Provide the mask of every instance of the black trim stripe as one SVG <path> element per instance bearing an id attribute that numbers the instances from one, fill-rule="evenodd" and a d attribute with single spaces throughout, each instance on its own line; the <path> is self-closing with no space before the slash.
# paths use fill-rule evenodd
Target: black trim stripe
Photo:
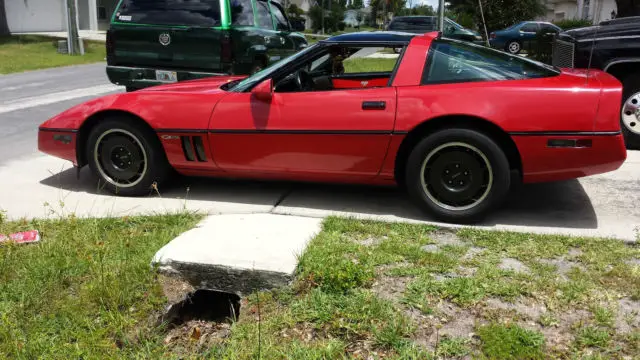
<path id="1" fill-rule="evenodd" d="M 212 129 L 208 130 L 198 129 L 168 129 L 156 129 L 156 133 L 201 133 L 224 134 L 303 134 L 326 135 L 404 135 L 408 133 L 407 131 L 368 130 L 277 130 L 241 129 Z"/>
<path id="2" fill-rule="evenodd" d="M 41 128 L 43 127 L 39 128 L 39 131 L 48 132 L 55 132 L 72 133 L 76 133 L 79 131 L 76 129 L 72 129 L 54 128 Z"/>
<path id="3" fill-rule="evenodd" d="M 175 128 L 177 129 L 167 128 L 162 128 L 160 129 L 156 129 L 154 130 L 158 133 L 207 133 L 207 129 L 183 129 Z"/>
<path id="4" fill-rule="evenodd" d="M 532 131 L 530 132 L 510 132 L 509 134 L 512 136 L 612 136 L 621 134 L 621 131 L 608 131 L 596 132 L 574 131 L 556 131 L 552 132 L 538 131 Z"/>

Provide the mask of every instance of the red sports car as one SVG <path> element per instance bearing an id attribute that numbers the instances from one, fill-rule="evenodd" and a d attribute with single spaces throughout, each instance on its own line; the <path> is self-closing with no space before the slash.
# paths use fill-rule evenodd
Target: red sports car
<path id="1" fill-rule="evenodd" d="M 440 220 L 460 223 L 478 220 L 503 199 L 515 180 L 526 183 L 569 179 L 616 170 L 626 160 L 626 152 L 619 121 L 622 87 L 617 79 L 601 71 L 560 69 L 478 45 L 440 37 L 438 32 L 421 35 L 387 32 L 364 32 L 336 36 L 311 46 L 249 77 L 228 76 L 173 83 L 134 92 L 105 96 L 74 107 L 43 123 L 39 129 L 39 150 L 73 162 L 77 167 L 88 165 L 113 193 L 127 196 L 148 194 L 154 183 L 160 185 L 175 171 L 184 175 L 401 185 L 418 205 Z"/>

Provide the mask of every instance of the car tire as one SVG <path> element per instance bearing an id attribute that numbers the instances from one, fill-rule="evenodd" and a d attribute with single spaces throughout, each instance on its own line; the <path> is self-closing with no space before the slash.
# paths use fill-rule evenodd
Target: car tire
<path id="1" fill-rule="evenodd" d="M 411 199 L 424 211 L 441 221 L 455 223 L 471 223 L 479 221 L 504 200 L 511 186 L 511 174 L 507 157 L 498 145 L 486 134 L 470 129 L 459 128 L 438 131 L 424 138 L 414 147 L 407 160 L 405 175 L 406 189 Z"/>
<path id="2" fill-rule="evenodd" d="M 622 80 L 623 86 L 623 91 L 621 111 L 621 127 L 625 142 L 626 148 L 636 150 L 640 149 L 640 112 L 633 110 L 640 107 L 640 72 L 629 75 Z"/>
<path id="3" fill-rule="evenodd" d="M 511 54 L 516 55 L 520 53 L 522 49 L 522 45 L 521 44 L 518 40 L 510 40 L 512 41 L 508 41 L 505 47 L 505 50 Z"/>
<path id="4" fill-rule="evenodd" d="M 101 122 L 91 129 L 87 139 L 86 156 L 89 165 L 92 171 L 100 180 L 100 185 L 115 194 L 125 196 L 137 196 L 150 194 L 156 185 L 158 189 L 168 179 L 171 169 L 162 146 L 156 135 L 143 126 L 128 119 L 113 118 Z"/>

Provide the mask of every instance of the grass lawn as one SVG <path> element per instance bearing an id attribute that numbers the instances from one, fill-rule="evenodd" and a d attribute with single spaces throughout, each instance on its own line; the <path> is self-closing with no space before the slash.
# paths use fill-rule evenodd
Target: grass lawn
<path id="1" fill-rule="evenodd" d="M 104 43 L 98 42 L 86 42 L 85 52 L 85 56 L 72 56 L 57 53 L 57 40 L 53 38 L 39 36 L 23 35 L 0 38 L 0 74 L 5 74 L 32 70 L 104 61 L 105 55 L 105 47 Z"/>
<path id="2" fill-rule="evenodd" d="M 398 58 L 372 58 L 362 57 L 360 58 L 352 58 L 346 59 L 343 63 L 345 69 L 345 73 L 377 72 L 392 72 L 397 62 Z"/>
<path id="3" fill-rule="evenodd" d="M 41 244 L 0 247 L 0 358 L 157 358 L 266 359 L 308 359 L 369 358 L 410 359 L 450 358 L 537 359 L 550 358 L 637 359 L 640 352 L 640 247 L 613 240 L 482 231 L 466 229 L 451 233 L 428 226 L 371 222 L 329 218 L 300 259 L 297 278 L 290 287 L 254 294 L 243 300 L 238 321 L 218 325 L 195 319 L 171 330 L 148 321 L 166 305 L 160 279 L 147 265 L 154 251 L 197 220 L 195 216 L 181 215 L 120 220 L 74 220 L 38 222 L 33 224 L 7 223 L 0 225 L 0 232 L 35 227 L 44 231 Z"/>

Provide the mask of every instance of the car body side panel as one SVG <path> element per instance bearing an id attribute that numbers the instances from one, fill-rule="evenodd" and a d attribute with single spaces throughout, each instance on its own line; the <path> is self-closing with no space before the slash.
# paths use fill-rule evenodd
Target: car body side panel
<path id="1" fill-rule="evenodd" d="M 542 131 L 592 131 L 600 95 L 599 83 L 595 82 L 589 88 L 581 89 L 577 87 L 584 85 L 584 81 L 577 77 L 560 76 L 555 78 L 450 84 L 398 87 L 398 110 L 395 131 L 410 131 L 424 121 L 443 116 L 471 116 L 491 121 L 507 132 Z"/>
<path id="2" fill-rule="evenodd" d="M 293 176 L 314 176 L 318 179 L 334 179 L 340 177 L 355 177 L 370 178 L 378 175 L 386 154 L 395 116 L 395 89 L 391 87 L 382 88 L 300 93 L 274 93 L 271 103 L 255 99 L 250 93 L 236 93 L 224 98 L 216 107 L 212 115 L 210 141 L 215 161 L 223 170 L 231 172 L 255 172 L 272 173 L 287 172 Z M 386 102 L 383 109 L 363 110 L 363 102 Z"/>

